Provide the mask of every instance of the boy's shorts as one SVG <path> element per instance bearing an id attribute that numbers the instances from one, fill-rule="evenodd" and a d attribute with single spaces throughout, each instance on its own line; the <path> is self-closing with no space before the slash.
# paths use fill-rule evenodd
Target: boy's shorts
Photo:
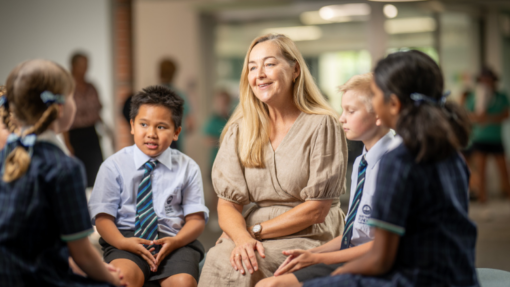
<path id="1" fill-rule="evenodd" d="M 332 272 L 333 272 L 339 267 L 344 265 L 344 263 L 340 263 L 328 265 L 326 264 L 321 263 L 319 264 L 315 264 L 293 272 L 292 274 L 295 275 L 299 282 L 303 282 L 322 277 L 330 276 Z"/>
<path id="2" fill-rule="evenodd" d="M 198 283 L 199 275 L 199 263 L 204 257 L 204 249 L 201 243 L 197 240 L 196 240 L 185 246 L 175 250 L 164 258 L 158 267 L 157 272 L 151 272 L 149 264 L 140 256 L 127 251 L 117 249 L 109 244 L 100 237 L 99 242 L 102 248 L 104 261 L 108 263 L 116 259 L 127 259 L 132 261 L 137 264 L 142 271 L 145 277 L 145 281 L 155 281 L 167 278 L 177 274 L 184 273 L 192 275 Z M 134 231 L 128 230 L 119 230 L 124 237 L 134 237 Z M 158 232 L 158 238 L 170 237 L 168 235 Z"/>

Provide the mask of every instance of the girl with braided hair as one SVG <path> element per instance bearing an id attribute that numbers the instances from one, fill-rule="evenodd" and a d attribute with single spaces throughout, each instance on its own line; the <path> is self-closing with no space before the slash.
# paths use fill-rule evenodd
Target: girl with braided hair
<path id="1" fill-rule="evenodd" d="M 114 267 L 104 265 L 99 254 L 90 243 L 87 237 L 93 231 L 89 217 L 85 193 L 85 183 L 84 168 L 79 161 L 66 155 L 64 145 L 57 139 L 56 134 L 67 131 L 72 123 L 76 108 L 72 95 L 74 90 L 74 83 L 70 74 L 60 66 L 50 61 L 42 60 L 32 60 L 21 63 L 10 73 L 6 82 L 6 90 L 0 101 L 1 118 L 5 126 L 14 132 L 13 120 L 19 128 L 18 133 L 11 133 L 4 148 L 0 153 L 0 286 L 101 286 L 122 285 L 122 276 Z M 70 256 L 76 264 L 89 278 L 83 277 L 71 272 L 68 259 Z"/>

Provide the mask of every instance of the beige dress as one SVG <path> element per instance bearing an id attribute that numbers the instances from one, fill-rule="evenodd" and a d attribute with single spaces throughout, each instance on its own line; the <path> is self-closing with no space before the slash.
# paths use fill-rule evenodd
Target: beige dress
<path id="1" fill-rule="evenodd" d="M 259 271 L 244 275 L 234 270 L 229 261 L 231 253 L 235 246 L 232 240 L 226 238 L 208 251 L 206 261 L 200 277 L 199 286 L 253 286 L 261 279 L 272 276 L 274 272 L 285 259 L 281 251 L 291 249 L 309 249 L 320 245 L 342 234 L 344 226 L 344 214 L 340 209 L 339 197 L 345 190 L 345 180 L 347 160 L 347 147 L 344 133 L 336 119 L 325 115 L 313 115 L 301 113 L 275 152 L 269 142 L 264 151 L 266 168 L 245 168 L 241 165 L 237 152 L 237 140 L 242 119 L 232 125 L 226 133 L 213 166 L 212 176 L 214 188 L 218 196 L 225 200 L 244 205 L 255 203 L 244 215 L 248 227 L 271 219 L 308 200 L 334 200 L 331 208 L 323 223 L 314 224 L 294 234 L 261 241 L 265 249 L 266 258 L 261 258 L 256 251 L 259 267 Z"/>

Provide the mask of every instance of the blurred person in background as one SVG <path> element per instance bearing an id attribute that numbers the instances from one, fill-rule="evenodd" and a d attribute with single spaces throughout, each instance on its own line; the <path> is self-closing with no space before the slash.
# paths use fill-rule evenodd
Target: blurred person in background
<path id="1" fill-rule="evenodd" d="M 206 137 L 206 144 L 210 149 L 210 153 L 209 170 L 211 170 L 215 159 L 219 149 L 219 142 L 222 131 L 225 126 L 226 125 L 230 115 L 231 97 L 229 93 L 225 90 L 221 90 L 216 92 L 213 99 L 213 112 L 206 122 L 203 132 Z"/>
<path id="2" fill-rule="evenodd" d="M 173 83 L 177 70 L 177 64 L 172 60 L 167 58 L 162 60 L 159 65 L 159 69 L 160 83 L 161 84 L 171 89 L 181 97 L 184 101 L 184 110 L 182 122 L 182 129 L 178 140 L 172 142 L 171 147 L 180 151 L 185 151 L 185 138 L 187 133 L 193 133 L 195 126 L 195 120 L 193 116 L 193 110 L 189 100 L 186 94 L 175 87 Z"/>
<path id="3" fill-rule="evenodd" d="M 91 83 L 86 80 L 86 75 L 88 68 L 88 58 L 86 54 L 78 52 L 71 56 L 71 73 L 76 84 L 74 95 L 77 109 L 75 118 L 70 130 L 64 134 L 65 143 L 68 148 L 70 153 L 82 161 L 85 166 L 87 181 L 87 187 L 93 187 L 96 175 L 103 160 L 99 138 L 95 128 L 96 123 L 101 122 L 100 112 L 102 107 L 96 88 Z"/>
<path id="4" fill-rule="evenodd" d="M 510 195 L 510 185 L 504 147 L 502 137 L 502 123 L 509 117 L 509 100 L 506 94 L 497 90 L 496 84 L 499 78 L 490 68 L 484 67 L 477 79 L 478 84 L 474 92 L 468 95 L 465 102 L 465 106 L 470 113 L 469 115 L 473 125 L 473 130 L 471 138 L 473 154 L 476 171 L 474 175 L 478 177 L 477 195 L 480 202 L 485 203 L 487 199 L 486 182 L 487 184 L 486 175 L 487 158 L 494 155 L 500 175 L 500 187 L 503 195 Z"/>

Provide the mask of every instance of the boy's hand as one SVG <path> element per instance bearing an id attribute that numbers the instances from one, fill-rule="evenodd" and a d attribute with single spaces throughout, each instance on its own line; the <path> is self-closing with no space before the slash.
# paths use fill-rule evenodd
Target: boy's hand
<path id="1" fill-rule="evenodd" d="M 274 276 L 282 275 L 288 273 L 298 270 L 311 265 L 319 263 L 316 259 L 316 255 L 306 250 L 289 250 L 281 252 L 289 257 L 281 265 L 274 274 Z"/>
<path id="2" fill-rule="evenodd" d="M 156 264 L 156 268 L 157 268 L 163 259 L 175 249 L 174 242 L 175 238 L 171 237 L 165 237 L 160 239 L 152 241 L 154 242 L 152 243 L 156 245 L 161 245 L 161 248 L 159 252 L 158 252 L 155 260 Z"/>
<path id="3" fill-rule="evenodd" d="M 156 260 L 151 253 L 156 248 L 147 249 L 144 245 L 150 246 L 152 243 L 148 240 L 136 237 L 129 237 L 122 240 L 120 244 L 119 249 L 127 251 L 138 255 L 142 257 L 151 267 L 151 271 L 155 272 L 157 269 Z"/>

